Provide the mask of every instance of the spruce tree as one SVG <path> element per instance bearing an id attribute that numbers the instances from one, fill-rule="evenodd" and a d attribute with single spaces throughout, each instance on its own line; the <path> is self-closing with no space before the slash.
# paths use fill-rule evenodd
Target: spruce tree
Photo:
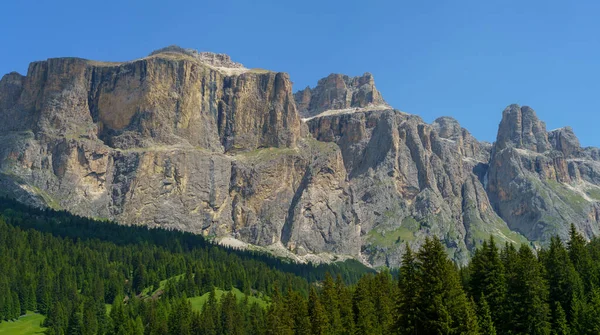
<path id="1" fill-rule="evenodd" d="M 552 335 L 570 335 L 571 333 L 568 324 L 567 318 L 565 312 L 558 301 L 557 303 L 556 301 L 553 315 L 552 330 Z"/>
<path id="2" fill-rule="evenodd" d="M 547 284 L 544 278 L 541 265 L 529 247 L 524 245 L 519 249 L 514 271 L 509 286 L 511 293 L 509 297 L 507 308 L 512 311 L 512 319 L 510 320 L 511 328 L 515 333 L 524 333 L 534 335 L 546 335 L 550 333 L 549 313 L 550 311 L 547 303 L 548 295 L 548 291 Z"/>
<path id="3" fill-rule="evenodd" d="M 592 272 L 593 264 L 588 251 L 586 247 L 587 243 L 583 235 L 578 232 L 574 224 L 571 224 L 570 231 L 570 239 L 568 243 L 568 250 L 571 261 L 575 269 L 579 274 L 583 282 L 586 291 L 590 292 L 596 281 L 595 279 L 596 275 Z"/>
<path id="4" fill-rule="evenodd" d="M 572 304 L 574 296 L 583 296 L 583 284 L 570 258 L 568 253 L 561 240 L 556 236 L 552 238 L 548 251 L 544 256 L 545 272 L 549 289 L 549 300 L 559 304 L 561 308 L 566 315 L 567 320 L 570 320 L 573 308 Z"/>
<path id="5" fill-rule="evenodd" d="M 352 301 L 352 294 L 342 279 L 341 275 L 338 274 L 335 285 L 337 292 L 339 303 L 340 315 L 342 326 L 341 335 L 351 335 L 355 334 L 355 327 L 353 310 Z"/>
<path id="6" fill-rule="evenodd" d="M 473 334 L 477 332 L 477 324 L 468 299 L 460 283 L 458 272 L 448 257 L 440 240 L 436 238 L 426 238 L 425 242 L 419 251 L 417 258 L 420 264 L 419 278 L 418 282 L 421 286 L 419 304 L 419 322 L 416 328 L 418 333 L 433 334 L 449 334 L 454 333 Z"/>
<path id="7" fill-rule="evenodd" d="M 78 308 L 74 308 L 70 317 L 66 334 L 69 335 L 83 335 L 83 315 L 79 306 Z"/>
<path id="8" fill-rule="evenodd" d="M 292 328 L 295 335 L 302 335 L 311 333 L 311 325 L 308 312 L 308 308 L 307 303 L 303 297 L 297 291 L 293 291 L 291 286 L 288 286 L 288 290 L 286 294 L 285 301 L 286 309 L 287 307 L 286 315 L 289 315 L 292 322 Z"/>
<path id="9" fill-rule="evenodd" d="M 497 334 L 495 326 L 493 321 L 491 312 L 485 296 L 482 295 L 480 299 L 479 298 L 478 310 L 477 310 L 480 332 L 481 335 L 495 335 Z"/>
<path id="10" fill-rule="evenodd" d="M 469 285 L 471 296 L 477 300 L 481 297 L 485 298 L 486 302 L 494 313 L 492 316 L 494 323 L 500 323 L 503 313 L 506 295 L 506 283 L 504 269 L 500 255 L 492 236 L 489 241 L 484 241 L 480 249 L 477 249 L 470 263 L 470 276 Z"/>
<path id="11" fill-rule="evenodd" d="M 339 306 L 338 295 L 333 279 L 329 272 L 325 274 L 325 279 L 323 282 L 323 288 L 321 296 L 321 301 L 324 308 L 326 312 L 328 321 L 328 334 L 334 335 L 340 333 L 342 328 L 340 310 Z"/>
<path id="12" fill-rule="evenodd" d="M 310 321 L 311 327 L 311 335 L 323 335 L 328 334 L 329 322 L 326 311 L 321 303 L 318 295 L 314 287 L 315 286 L 311 286 L 308 303 L 308 313 Z"/>
<path id="13" fill-rule="evenodd" d="M 402 260 L 402 265 L 400 269 L 399 280 L 398 284 L 399 290 L 396 307 L 396 320 L 394 328 L 394 332 L 398 334 L 417 335 L 417 329 L 421 327 L 419 322 L 420 313 L 419 298 L 421 286 L 419 282 L 419 267 L 414 254 L 407 243 L 405 253 Z"/>

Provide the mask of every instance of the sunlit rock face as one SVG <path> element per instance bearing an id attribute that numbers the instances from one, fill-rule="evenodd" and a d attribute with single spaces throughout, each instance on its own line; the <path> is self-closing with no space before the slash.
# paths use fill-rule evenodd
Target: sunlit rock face
<path id="1" fill-rule="evenodd" d="M 554 234 L 566 238 L 571 223 L 575 224 L 578 229 L 589 237 L 599 234 L 600 193 L 598 173 L 600 169 L 596 148 L 581 148 L 579 142 L 571 128 L 563 128 L 548 132 L 545 125 L 531 108 L 512 105 L 504 110 L 498 133 L 498 139 L 493 148 L 489 171 L 488 193 L 491 201 L 497 212 L 508 224 L 511 229 L 521 233 L 531 240 L 545 242 Z"/>
<path id="2" fill-rule="evenodd" d="M 0 80 L 0 193 L 32 205 L 64 209 L 80 215 L 116 220 L 120 223 L 182 230 L 217 237 L 229 237 L 302 259 L 334 260 L 352 256 L 374 266 L 398 266 L 406 244 L 416 248 L 429 236 L 439 236 L 456 262 L 466 263 L 474 247 L 493 234 L 499 243 L 545 243 L 553 233 L 564 237 L 571 221 L 589 237 L 598 233 L 600 189 L 600 149 L 582 148 L 570 127 L 548 132 L 531 108 L 512 105 L 505 110 L 495 144 L 479 142 L 453 118 L 442 117 L 429 124 L 418 117 L 390 108 L 376 88 L 372 74 L 355 77 L 333 74 L 320 80 L 316 86 L 294 93 L 288 74 L 247 68 L 223 55 L 170 46 L 153 52 L 150 56 L 125 63 L 98 62 L 74 58 L 63 58 L 31 63 L 26 76 L 10 72 Z"/>

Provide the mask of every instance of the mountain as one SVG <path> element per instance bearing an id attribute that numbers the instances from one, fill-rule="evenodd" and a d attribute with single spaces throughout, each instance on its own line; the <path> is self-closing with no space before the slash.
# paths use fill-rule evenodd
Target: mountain
<path id="1" fill-rule="evenodd" d="M 354 78 L 334 73 L 294 95 L 289 75 L 260 69 L 249 69 L 223 55 L 170 46 L 131 62 L 113 63 L 63 57 L 30 64 L 27 74 L 7 73 L 0 82 L 0 193 L 31 205 L 61 209 L 84 216 L 114 220 L 127 224 L 182 230 L 214 237 L 226 244 L 243 247 L 257 246 L 302 261 L 356 258 L 373 266 L 398 266 L 406 243 L 418 247 L 427 236 L 439 236 L 456 262 L 466 263 L 474 247 L 493 234 L 498 242 L 545 244 L 554 233 L 565 238 L 570 222 L 589 238 L 600 233 L 600 148 L 582 148 L 570 127 L 548 132 L 531 108 L 511 105 L 504 112 L 495 144 L 479 142 L 453 118 L 442 117 L 427 125 L 420 117 L 393 109 L 383 99 L 370 73 Z"/>

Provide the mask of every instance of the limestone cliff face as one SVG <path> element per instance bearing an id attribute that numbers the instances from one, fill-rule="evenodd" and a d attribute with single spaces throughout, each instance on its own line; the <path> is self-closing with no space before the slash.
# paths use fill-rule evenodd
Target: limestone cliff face
<path id="1" fill-rule="evenodd" d="M 295 152 L 300 136 L 301 126 L 293 98 L 292 87 L 287 74 L 250 70 L 238 67 L 228 68 L 218 67 L 183 53 L 161 52 L 146 58 L 126 63 L 102 63 L 73 58 L 57 59 L 32 63 L 26 76 L 8 74 L 0 82 L 0 113 L 3 121 L 0 125 L 4 145 L 0 146 L 0 164 L 5 192 L 25 199 L 27 194 L 33 195 L 28 201 L 67 209 L 79 214 L 116 219 L 125 223 L 157 225 L 207 233 L 231 232 L 235 219 L 231 183 L 238 170 L 248 168 L 231 153 L 250 154 L 265 149 L 286 151 L 287 157 L 301 156 Z M 266 156 L 274 175 L 288 167 L 288 162 Z M 287 192 L 293 193 L 299 178 L 291 173 Z M 283 221 L 287 212 L 283 211 L 276 219 Z M 300 158 L 299 169 L 308 163 Z M 261 211 L 262 205 L 248 209 Z"/>
<path id="2" fill-rule="evenodd" d="M 383 99 L 379 91 L 376 89 L 373 76 L 369 73 L 366 73 L 358 77 L 349 77 L 345 75 L 337 74 L 332 74 L 327 77 L 320 80 L 315 88 L 311 89 L 310 87 L 296 93 L 295 98 L 301 116 L 306 118 L 314 116 L 328 110 L 338 110 L 350 108 L 361 108 L 371 106 L 387 105 Z"/>
<path id="3" fill-rule="evenodd" d="M 454 120 L 447 118 L 437 120 L 433 125 L 426 124 L 421 118 L 390 109 L 382 111 L 372 111 L 316 117 L 308 121 L 310 131 L 317 140 L 336 143 L 340 147 L 349 178 L 350 192 L 353 207 L 348 216 L 353 216 L 361 228 L 364 255 L 373 265 L 398 264 L 406 243 L 416 246 L 420 245 L 428 235 L 442 238 L 455 260 L 465 262 L 470 255 L 469 250 L 491 234 L 497 235 L 501 240 L 519 242 L 526 241 L 520 236 L 510 231 L 506 225 L 495 213 L 477 174 L 482 165 L 486 165 L 489 157 L 489 146 L 478 142 Z"/>
<path id="4" fill-rule="evenodd" d="M 494 146 L 490 164 L 487 188 L 492 202 L 498 213 L 512 229 L 521 233 L 531 240 L 545 242 L 554 234 L 567 238 L 570 223 L 574 223 L 580 231 L 591 237 L 600 234 L 600 221 L 598 213 L 600 212 L 600 181 L 597 177 L 600 167 L 594 149 L 582 149 L 571 128 L 563 128 L 548 132 L 544 123 L 539 120 L 531 108 L 511 105 L 504 111 L 498 134 L 498 140 Z"/>
<path id="5" fill-rule="evenodd" d="M 244 242 L 311 259 L 317 253 L 321 258 L 356 257 L 374 266 L 398 266 L 406 242 L 417 248 L 427 236 L 439 236 L 457 262 L 465 263 L 474 247 L 493 234 L 500 243 L 546 242 L 551 234 L 564 235 L 571 221 L 589 236 L 600 234 L 600 148 L 582 148 L 570 127 L 548 132 L 531 108 L 512 105 L 505 110 L 495 145 L 478 141 L 453 118 L 442 117 L 427 125 L 420 117 L 394 110 L 384 102 L 370 74 L 354 78 L 333 74 L 319 81 L 317 87 L 294 93 L 288 74 L 249 69 L 221 54 L 204 53 L 172 46 L 157 51 L 144 58 L 124 63 L 105 63 L 73 58 L 52 59 L 31 64 L 25 76 L 11 72 L 0 80 L 0 193 L 30 204 L 63 209 L 85 216 L 113 219 L 121 223 L 178 229 L 218 237 L 232 237 Z"/>

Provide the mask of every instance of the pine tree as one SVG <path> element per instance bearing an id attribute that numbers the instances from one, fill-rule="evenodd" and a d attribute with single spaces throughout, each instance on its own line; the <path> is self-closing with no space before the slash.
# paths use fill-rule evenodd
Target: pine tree
<path id="1" fill-rule="evenodd" d="M 274 289 L 271 303 L 267 312 L 266 323 L 266 334 L 271 335 L 291 335 L 294 333 L 292 327 L 292 321 L 290 317 L 287 313 L 287 309 L 284 302 L 283 297 L 282 297 L 277 283 L 274 283 Z"/>
<path id="2" fill-rule="evenodd" d="M 66 334 L 69 335 L 83 335 L 83 317 L 80 306 L 79 308 L 74 308 L 70 317 Z"/>
<path id="3" fill-rule="evenodd" d="M 457 332 L 464 334 L 473 334 L 477 332 L 476 321 L 469 302 L 460 284 L 458 272 L 447 256 L 439 239 L 435 238 L 431 239 L 427 238 L 419 252 L 417 258 L 420 264 L 419 278 L 418 282 L 421 286 L 419 298 L 419 322 L 416 328 L 419 333 L 446 334 Z"/>
<path id="4" fill-rule="evenodd" d="M 202 309 L 201 316 L 203 327 L 203 333 L 207 335 L 216 335 L 218 330 L 218 317 L 216 313 L 217 305 L 215 288 L 213 286 L 210 291 L 207 301 L 204 305 Z"/>
<path id="5" fill-rule="evenodd" d="M 142 320 L 140 316 L 137 316 L 134 321 L 132 327 L 132 335 L 144 335 L 144 326 Z"/>
<path id="6" fill-rule="evenodd" d="M 234 293 L 230 291 L 230 292 L 221 297 L 220 311 L 221 310 L 220 324 L 221 334 L 230 334 L 232 335 L 241 334 L 241 330 L 239 321 L 240 317 L 239 313 L 237 309 L 237 301 Z"/>
<path id="7" fill-rule="evenodd" d="M 362 277 L 356 285 L 352 300 L 353 300 L 353 311 L 355 319 L 355 328 L 357 333 L 362 334 L 371 334 L 375 333 L 377 318 L 375 314 L 375 307 L 371 298 L 369 287 L 369 275 L 367 275 Z"/>
<path id="8" fill-rule="evenodd" d="M 83 308 L 83 316 L 82 335 L 93 335 L 98 334 L 99 330 L 96 307 L 94 302 L 92 298 L 88 298 L 85 302 Z"/>
<path id="9" fill-rule="evenodd" d="M 593 268 L 591 259 L 588 251 L 586 247 L 587 243 L 582 235 L 577 230 L 574 224 L 571 224 L 570 231 L 570 239 L 568 243 L 568 250 L 571 261 L 575 269 L 579 274 L 583 282 L 586 291 L 590 292 L 596 281 L 595 276 L 590 270 Z"/>
<path id="10" fill-rule="evenodd" d="M 321 301 L 327 315 L 327 319 L 329 320 L 328 327 L 328 334 L 336 335 L 340 333 L 342 328 L 340 311 L 337 291 L 332 277 L 330 273 L 326 273 L 325 278 L 323 282 L 323 288 L 321 297 Z"/>
<path id="11" fill-rule="evenodd" d="M 324 335 L 328 333 L 329 325 L 329 321 L 325 310 L 314 287 L 311 287 L 309 295 L 308 306 L 308 313 L 311 325 L 311 335 Z"/>
<path id="12" fill-rule="evenodd" d="M 146 285 L 146 272 L 145 267 L 141 262 L 136 265 L 136 266 L 133 273 L 133 277 L 132 288 L 134 293 L 137 294 L 141 293 L 144 289 Z"/>
<path id="13" fill-rule="evenodd" d="M 190 302 L 189 302 L 185 294 L 176 300 L 173 304 L 172 310 L 169 317 L 169 333 L 173 335 L 190 335 L 190 329 L 192 313 Z"/>
<path id="14" fill-rule="evenodd" d="M 267 327 L 265 323 L 265 313 L 263 309 L 257 303 L 253 303 L 250 307 L 248 312 L 247 323 L 248 324 L 247 331 L 250 334 L 262 335 L 266 333 Z"/>
<path id="15" fill-rule="evenodd" d="M 478 316 L 480 332 L 481 335 L 496 335 L 496 329 L 493 322 L 491 312 L 488 304 L 483 294 L 479 300 L 478 311 Z"/>
<path id="16" fill-rule="evenodd" d="M 484 241 L 480 249 L 476 250 L 470 264 L 470 275 L 469 286 L 471 294 L 476 300 L 481 297 L 485 298 L 486 302 L 494 313 L 492 316 L 494 323 L 500 323 L 503 313 L 506 295 L 506 285 L 504 269 L 500 256 L 493 237 L 488 241 Z"/>
<path id="17" fill-rule="evenodd" d="M 420 315 L 419 302 L 419 298 L 421 286 L 419 282 L 419 266 L 416 260 L 415 256 L 407 243 L 405 253 L 402 260 L 402 265 L 400 269 L 399 282 L 399 292 L 396 307 L 396 313 L 397 319 L 394 327 L 394 331 L 399 334 L 417 334 L 417 329 L 421 327 L 419 320 Z"/>
<path id="18" fill-rule="evenodd" d="M 561 240 L 556 236 L 551 239 L 550 247 L 544 257 L 545 271 L 549 289 L 549 300 L 560 304 L 561 309 L 566 313 L 566 318 L 570 320 L 573 308 L 572 301 L 574 296 L 583 296 L 583 285 L 579 276 Z"/>
<path id="19" fill-rule="evenodd" d="M 525 246 L 521 246 L 519 250 L 513 274 L 511 274 L 511 279 L 508 284 L 508 288 L 511 293 L 508 298 L 508 303 L 507 307 L 512 313 L 512 319 L 509 320 L 512 330 L 517 333 L 523 333 L 535 335 L 546 335 L 550 333 L 549 312 L 549 307 L 547 303 L 548 295 L 547 283 L 543 277 L 542 269 L 541 265 L 529 247 Z"/>
<path id="20" fill-rule="evenodd" d="M 340 316 L 342 325 L 341 334 L 344 335 L 351 335 L 355 334 L 355 328 L 353 311 L 352 306 L 352 295 L 350 291 L 346 286 L 342 279 L 341 275 L 338 274 L 335 285 L 337 292 L 339 302 Z"/>
<path id="21" fill-rule="evenodd" d="M 565 312 L 558 301 L 555 304 L 553 319 L 552 330 L 552 335 L 570 335 L 571 333 L 568 325 L 567 318 Z"/>
<path id="22" fill-rule="evenodd" d="M 111 334 L 126 334 L 128 326 L 128 319 L 123 302 L 122 296 L 117 296 L 114 300 L 110 313 L 110 317 L 112 322 L 111 327 L 112 327 Z"/>
<path id="23" fill-rule="evenodd" d="M 394 307 L 394 299 L 397 295 L 397 285 L 395 285 L 391 275 L 387 269 L 378 273 L 373 279 L 371 283 L 371 295 L 374 301 L 375 313 L 377 320 L 377 326 L 376 328 L 378 333 L 388 334 L 393 331 L 394 317 L 393 313 Z"/>
<path id="24" fill-rule="evenodd" d="M 308 307 L 306 302 L 304 298 L 297 292 L 292 290 L 291 284 L 288 288 L 285 298 L 286 315 L 289 315 L 292 322 L 292 328 L 295 335 L 299 335 L 310 334 L 311 330 L 311 325 L 308 313 Z"/>
<path id="25" fill-rule="evenodd" d="M 15 320 L 19 318 L 22 314 L 22 312 L 20 300 L 17 292 L 13 292 L 12 295 L 12 319 Z"/>
<path id="26" fill-rule="evenodd" d="M 582 327 L 586 334 L 600 334 L 600 289 L 593 289 L 589 294 L 588 304 L 586 304 L 584 322 Z"/>

